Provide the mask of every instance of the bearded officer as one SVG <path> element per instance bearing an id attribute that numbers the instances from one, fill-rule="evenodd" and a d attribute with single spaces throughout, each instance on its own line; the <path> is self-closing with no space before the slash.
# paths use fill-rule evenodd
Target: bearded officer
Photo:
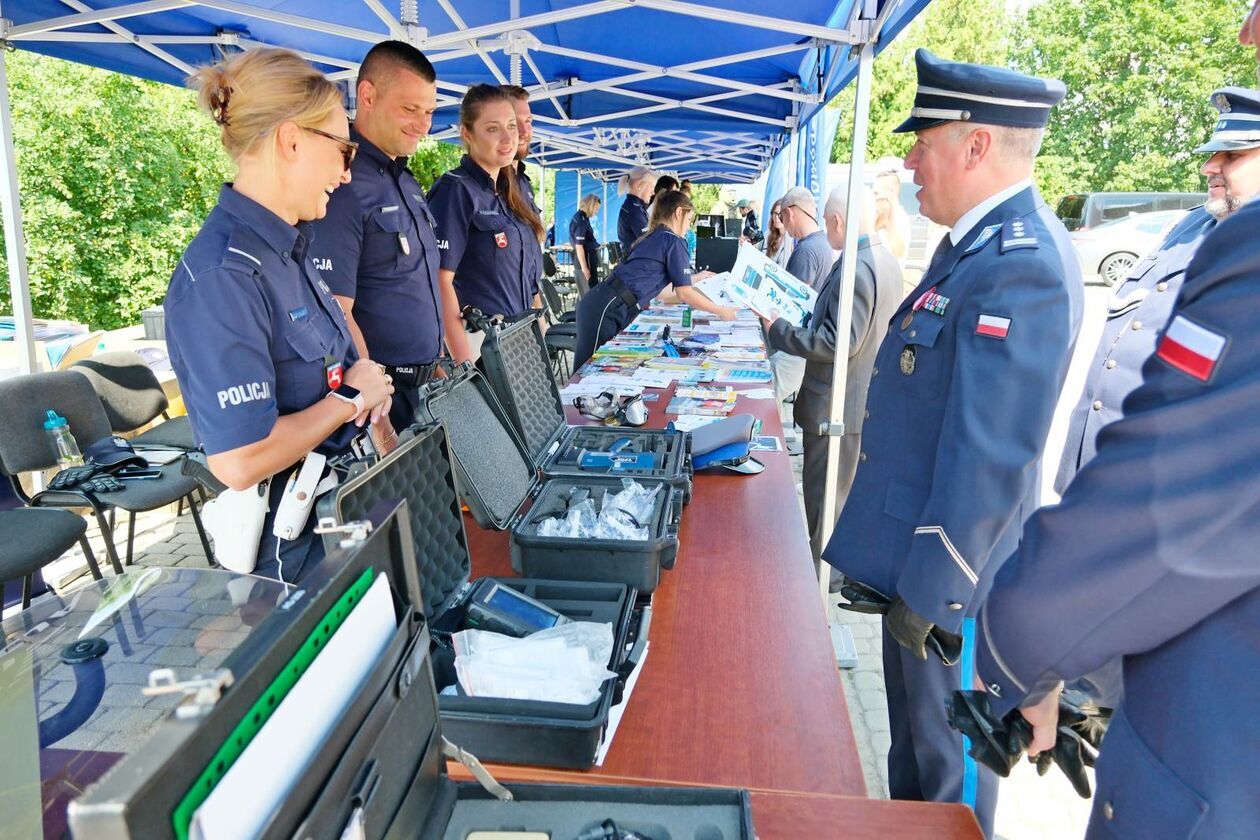
<path id="1" fill-rule="evenodd" d="M 857 477 L 824 558 L 845 575 L 894 599 L 884 625 L 883 651 L 892 743 L 889 758 L 890 794 L 899 799 L 964 802 L 974 808 L 985 834 L 992 834 L 997 778 L 966 757 L 963 739 L 947 725 L 944 702 L 951 689 L 972 686 L 972 619 L 977 586 L 1017 545 L 1021 522 L 1036 508 L 1040 458 L 1081 318 L 1082 280 L 1067 233 L 1032 185 L 1033 162 L 1052 108 L 1066 93 L 1061 82 L 1030 77 L 1003 69 L 945 61 L 922 49 L 916 55 L 919 85 L 912 115 L 897 131 L 917 133 L 904 165 L 914 171 L 924 215 L 950 228 L 920 284 L 895 313 L 874 365 Z M 925 651 L 933 627 L 963 637 L 962 661 L 948 666 Z"/>
<path id="2" fill-rule="evenodd" d="M 1141 384 L 1142 365 L 1155 349 L 1156 337 L 1165 325 L 1185 276 L 1186 268 L 1204 238 L 1215 226 L 1260 192 L 1260 92 L 1233 87 L 1215 91 L 1210 100 L 1220 114 L 1211 139 L 1194 151 L 1211 155 L 1200 170 L 1208 178 L 1209 200 L 1203 207 L 1194 209 L 1169 232 L 1160 247 L 1135 267 L 1123 284 L 1117 287 L 1109 305 L 1108 318 L 1079 403 L 1073 412 L 1054 488 L 1061 495 L 1079 469 L 1094 457 L 1099 430 L 1121 417 L 1124 399 Z"/>
<path id="3" fill-rule="evenodd" d="M 1123 416 L 1099 435 L 1097 455 L 1077 474 L 1059 505 L 1039 511 L 1028 523 L 1018 552 L 1004 563 L 980 612 L 976 667 L 997 716 L 1019 707 L 1034 727 L 1033 752 L 1054 744 L 1060 681 L 1077 679 L 1116 659 L 1122 663 L 1123 697 L 1109 726 L 1096 767 L 1097 784 L 1088 838 L 1234 838 L 1254 836 L 1260 815 L 1254 769 L 1260 762 L 1260 718 L 1254 712 L 1260 661 L 1260 567 L 1254 556 L 1260 533 L 1260 430 L 1253 416 L 1260 397 L 1260 334 L 1254 327 L 1255 302 L 1260 298 L 1260 203 L 1252 201 L 1216 227 L 1192 260 L 1169 323 L 1142 369 L 1143 383 L 1127 398 Z"/>

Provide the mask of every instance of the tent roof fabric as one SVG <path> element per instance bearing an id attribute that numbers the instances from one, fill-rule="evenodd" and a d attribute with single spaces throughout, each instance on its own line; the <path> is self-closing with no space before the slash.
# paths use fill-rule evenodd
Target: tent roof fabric
<path id="1" fill-rule="evenodd" d="M 535 119 L 535 161 L 543 165 L 611 173 L 642 163 L 701 181 L 753 181 L 791 134 L 851 80 L 857 69 L 850 47 L 878 36 L 877 47 L 888 43 L 930 0 L 798 0 L 780 5 L 751 0 L 407 0 L 141 0 L 8 0 L 0 4 L 0 40 L 19 48 L 171 84 L 181 84 L 191 69 L 233 50 L 269 45 L 293 48 L 352 91 L 358 63 L 373 43 L 390 37 L 410 41 L 425 51 L 439 71 L 439 110 L 433 127 L 439 140 L 453 138 L 459 100 L 467 86 L 483 81 L 518 82 L 529 90 Z"/>

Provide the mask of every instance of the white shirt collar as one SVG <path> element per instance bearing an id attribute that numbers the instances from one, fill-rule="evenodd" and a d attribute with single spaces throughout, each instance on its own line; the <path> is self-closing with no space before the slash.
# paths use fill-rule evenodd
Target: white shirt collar
<path id="1" fill-rule="evenodd" d="M 954 246 L 962 241 L 973 228 L 994 208 L 1033 185 L 1030 179 L 1024 179 L 982 201 L 961 217 L 951 230 L 949 234 L 951 242 Z"/>

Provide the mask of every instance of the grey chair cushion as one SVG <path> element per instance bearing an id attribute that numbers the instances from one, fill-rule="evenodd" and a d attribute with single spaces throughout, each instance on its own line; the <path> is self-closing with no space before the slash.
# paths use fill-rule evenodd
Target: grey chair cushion
<path id="1" fill-rule="evenodd" d="M 85 375 L 70 370 L 23 375 L 0 381 L 0 467 L 8 476 L 56 466 L 56 453 L 43 425 L 47 410 L 52 409 L 68 420 L 71 431 L 81 450 L 91 443 L 112 434 L 112 429 L 101 402 Z"/>
<path id="2" fill-rule="evenodd" d="M 181 473 L 180 465 L 178 461 L 161 467 L 162 477 L 150 480 L 125 480 L 123 490 L 91 495 L 104 507 L 113 506 L 125 511 L 146 511 L 169 504 L 190 493 L 198 486 L 195 480 Z M 36 495 L 32 502 L 40 507 L 77 507 L 86 505 L 82 495 L 76 492 L 50 491 Z"/>
<path id="3" fill-rule="evenodd" d="M 185 415 L 172 418 L 163 422 L 131 439 L 132 447 L 159 446 L 188 450 L 196 448 L 192 427 L 188 417 Z"/>
<path id="4" fill-rule="evenodd" d="M 73 547 L 86 532 L 86 523 L 82 518 L 68 511 L 47 509 L 20 508 L 0 512 L 0 581 L 19 579 L 41 568 Z"/>
<path id="5" fill-rule="evenodd" d="M 103 404 L 112 429 L 116 432 L 129 432 L 150 422 L 168 408 L 168 401 L 157 377 L 138 354 L 132 351 L 115 351 L 99 354 L 73 364 L 69 369 L 87 377 Z"/>

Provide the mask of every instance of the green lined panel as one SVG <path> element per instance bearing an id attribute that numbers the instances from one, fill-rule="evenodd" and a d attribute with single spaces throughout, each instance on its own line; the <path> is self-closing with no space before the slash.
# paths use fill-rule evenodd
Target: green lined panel
<path id="1" fill-rule="evenodd" d="M 369 566 L 338 600 L 303 643 L 297 652 L 234 728 L 188 791 L 177 805 L 172 815 L 173 827 L 178 840 L 188 840 L 192 816 L 210 794 L 314 660 L 322 648 L 341 625 L 357 603 L 369 589 L 373 581 L 373 569 Z"/>

